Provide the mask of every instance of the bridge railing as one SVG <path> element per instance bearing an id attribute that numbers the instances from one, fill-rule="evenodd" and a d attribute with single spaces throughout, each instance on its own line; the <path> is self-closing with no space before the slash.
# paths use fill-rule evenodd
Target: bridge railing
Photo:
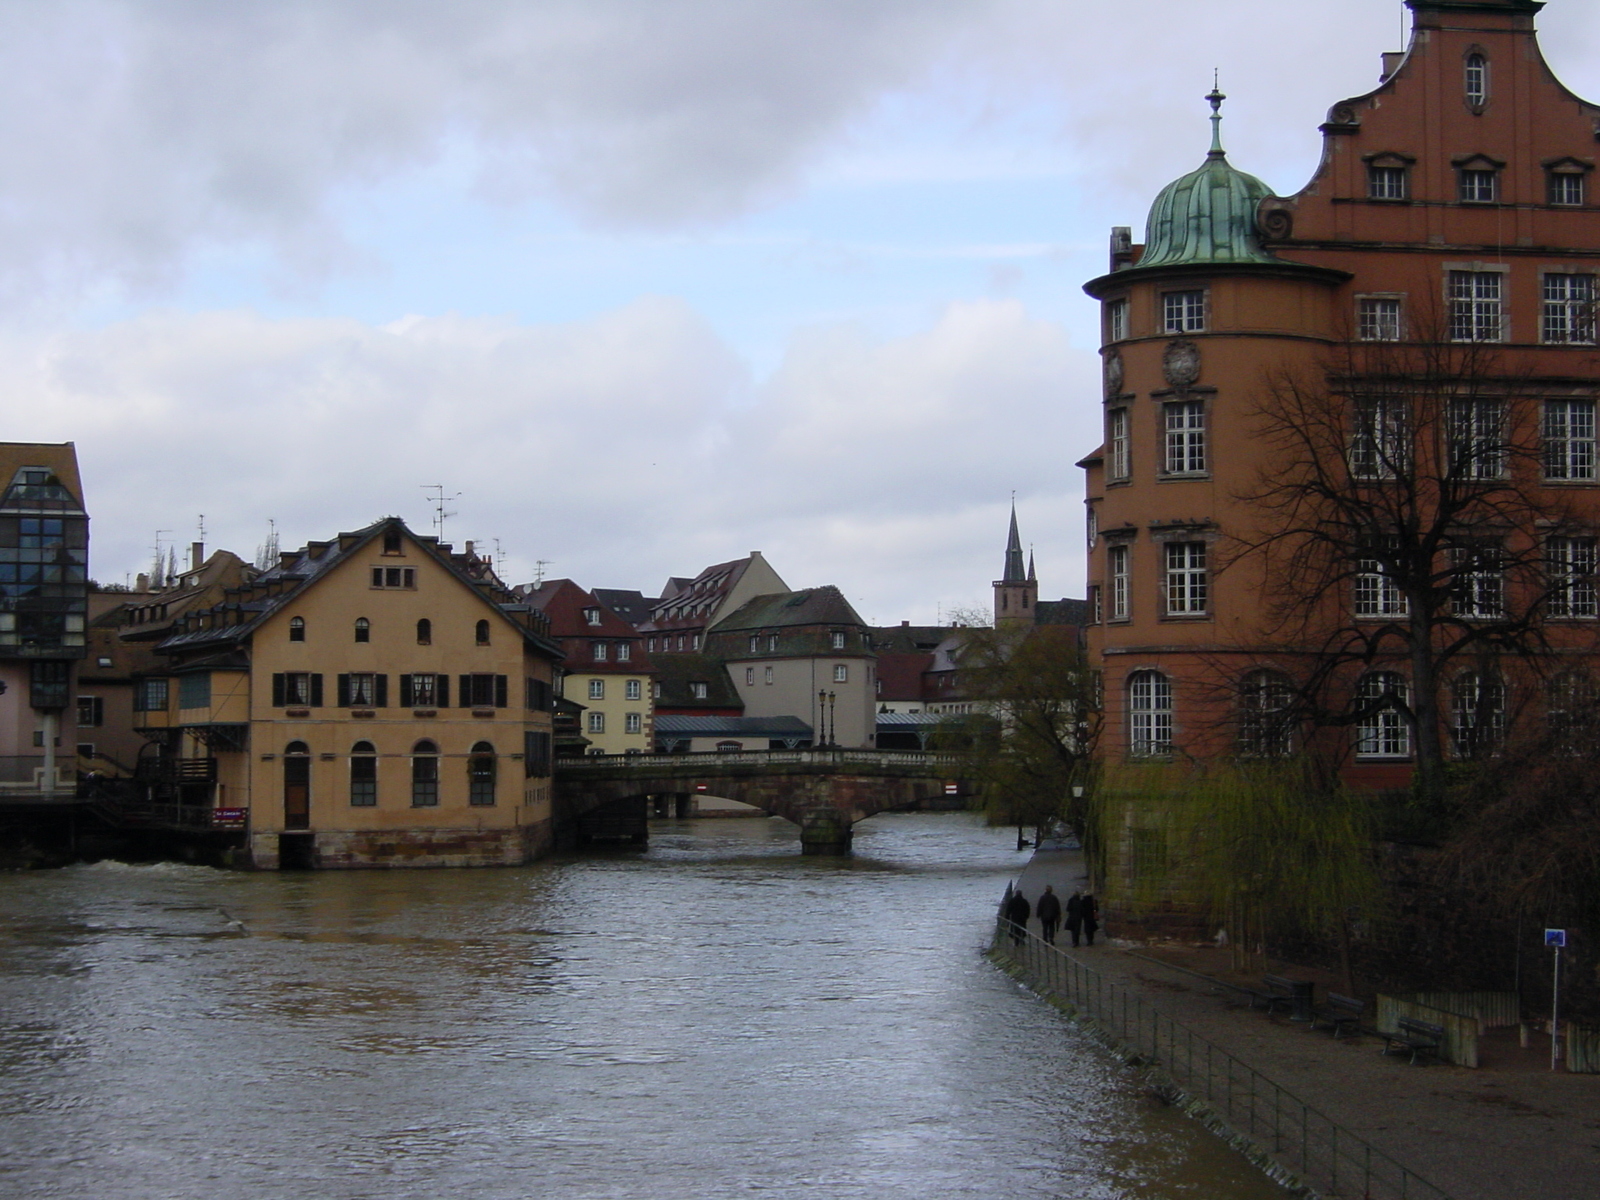
<path id="1" fill-rule="evenodd" d="M 921 774 L 942 775 L 955 773 L 958 765 L 958 756 L 917 751 L 827 748 L 759 751 L 693 752 L 671 754 L 597 755 L 559 759 L 555 763 L 557 771 L 673 770 L 691 772 L 708 768 L 735 767 L 809 767 L 898 769 Z"/>

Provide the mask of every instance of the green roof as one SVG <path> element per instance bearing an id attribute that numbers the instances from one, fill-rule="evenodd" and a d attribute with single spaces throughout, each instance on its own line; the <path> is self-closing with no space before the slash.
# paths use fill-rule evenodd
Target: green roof
<path id="1" fill-rule="evenodd" d="M 1280 261 L 1260 248 L 1256 227 L 1256 214 L 1261 201 L 1273 193 L 1262 180 L 1231 167 L 1220 142 L 1220 103 L 1225 97 L 1215 89 L 1207 98 L 1212 103 L 1213 144 L 1202 166 L 1166 186 L 1157 196 L 1148 215 L 1144 250 L 1134 269 L 1181 266 L 1250 263 L 1274 264 Z"/>

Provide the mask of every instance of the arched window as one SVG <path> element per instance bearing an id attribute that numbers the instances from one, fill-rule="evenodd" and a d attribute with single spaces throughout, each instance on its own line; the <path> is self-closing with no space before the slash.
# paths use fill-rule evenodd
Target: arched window
<path id="1" fill-rule="evenodd" d="M 290 619 L 289 626 L 289 641 L 294 642 L 305 642 L 306 624 L 302 617 L 297 616 Z"/>
<path id="2" fill-rule="evenodd" d="M 433 742 L 425 739 L 415 743 L 412 752 L 412 807 L 437 807 L 439 802 L 438 746 Z"/>
<path id="3" fill-rule="evenodd" d="M 368 741 L 358 741 L 352 746 L 350 761 L 350 804 L 354 807 L 371 807 L 377 805 L 377 755 L 374 745 Z"/>
<path id="4" fill-rule="evenodd" d="M 416 640 L 418 645 L 431 645 L 431 620 L 423 618 L 416 622 Z"/>
<path id="5" fill-rule="evenodd" d="M 358 643 L 368 643 L 370 639 L 370 623 L 368 619 L 363 617 L 355 619 L 354 628 L 354 641 Z"/>
<path id="6" fill-rule="evenodd" d="M 283 773 L 284 829 L 289 830 L 302 830 L 310 828 L 309 816 L 311 763 L 309 747 L 303 741 L 292 741 L 284 748 Z"/>
<path id="7" fill-rule="evenodd" d="M 1173 717 L 1171 684 L 1169 678 L 1157 670 L 1136 671 L 1128 678 L 1129 750 L 1133 757 L 1151 757 L 1169 755 L 1172 749 Z"/>
<path id="8" fill-rule="evenodd" d="M 477 621 L 475 636 L 476 644 L 481 645 L 486 645 L 490 644 L 490 625 L 487 619 Z"/>
<path id="9" fill-rule="evenodd" d="M 1410 726 L 1408 720 L 1408 687 L 1403 677 L 1393 672 L 1372 672 L 1362 678 L 1357 691 L 1358 713 L 1356 755 L 1361 758 L 1405 758 L 1411 755 Z"/>
<path id="10" fill-rule="evenodd" d="M 1505 714 L 1505 691 L 1503 683 L 1492 674 L 1470 671 L 1457 677 L 1452 688 L 1452 732 L 1457 756 L 1466 759 L 1478 758 L 1492 752 L 1499 743 L 1504 730 Z"/>
<path id="11" fill-rule="evenodd" d="M 475 806 L 493 806 L 496 801 L 495 795 L 497 771 L 497 762 L 494 748 L 489 742 L 481 741 L 473 745 L 468 760 L 468 785 L 469 804 Z"/>
<path id="12" fill-rule="evenodd" d="M 1464 69 L 1465 98 L 1470 107 L 1479 108 L 1486 104 L 1489 81 L 1489 69 L 1486 57 L 1482 53 L 1472 52 L 1465 58 Z"/>
<path id="13" fill-rule="evenodd" d="M 1284 757 L 1293 752 L 1293 727 L 1291 711 L 1295 689 L 1289 679 L 1279 672 L 1262 669 L 1250 673 L 1242 680 L 1240 694 L 1239 739 L 1240 753 L 1248 757 Z"/>

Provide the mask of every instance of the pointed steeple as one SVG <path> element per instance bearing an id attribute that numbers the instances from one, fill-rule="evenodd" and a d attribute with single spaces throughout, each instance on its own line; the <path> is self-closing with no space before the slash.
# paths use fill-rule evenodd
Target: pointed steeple
<path id="1" fill-rule="evenodd" d="M 1037 578 L 1034 561 L 1034 555 L 1032 547 L 1030 546 L 1028 557 L 1027 582 L 1033 584 L 1037 584 Z"/>
<path id="2" fill-rule="evenodd" d="M 1020 539 L 1015 507 L 1013 502 L 1010 519 L 1010 525 L 1002 581 L 1006 583 L 1020 583 L 1026 580 L 1023 554 Z"/>

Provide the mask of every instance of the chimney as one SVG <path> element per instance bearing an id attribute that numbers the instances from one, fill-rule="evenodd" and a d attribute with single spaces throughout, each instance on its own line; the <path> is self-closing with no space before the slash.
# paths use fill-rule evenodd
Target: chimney
<path id="1" fill-rule="evenodd" d="M 150 591 L 150 577 L 148 573 L 140 573 L 136 576 L 135 585 L 135 590 L 142 593 Z"/>
<path id="2" fill-rule="evenodd" d="M 198 570 L 201 566 L 204 560 L 204 543 L 199 541 L 191 543 L 191 557 L 190 570 Z"/>
<path id="3" fill-rule="evenodd" d="M 1110 244 L 1110 269 L 1114 272 L 1131 266 L 1134 260 L 1133 256 L 1132 227 L 1114 226 L 1111 231 Z"/>
<path id="4" fill-rule="evenodd" d="M 1398 52 L 1383 52 L 1381 56 L 1382 66 L 1379 83 L 1385 82 L 1390 78 L 1406 56 L 1404 51 Z"/>
<path id="5" fill-rule="evenodd" d="M 466 557 L 471 558 L 474 552 L 474 540 L 467 540 L 464 544 L 464 553 Z"/>

